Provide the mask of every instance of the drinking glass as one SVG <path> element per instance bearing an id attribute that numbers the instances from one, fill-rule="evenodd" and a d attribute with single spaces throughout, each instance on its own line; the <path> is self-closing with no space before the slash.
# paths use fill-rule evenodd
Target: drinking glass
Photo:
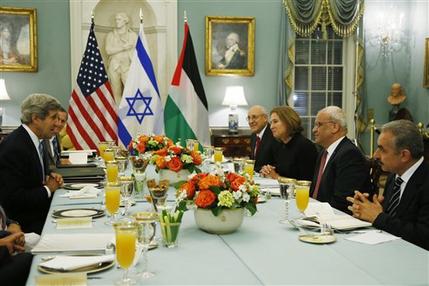
<path id="1" fill-rule="evenodd" d="M 127 167 L 128 162 L 128 158 L 127 157 L 119 156 L 116 155 L 115 157 L 117 162 L 118 162 L 118 171 L 120 175 L 124 175 Z"/>
<path id="2" fill-rule="evenodd" d="M 118 163 L 117 161 L 107 161 L 106 164 L 106 172 L 107 182 L 110 183 L 117 183 L 118 181 L 119 170 Z"/>
<path id="3" fill-rule="evenodd" d="M 296 205 L 299 211 L 301 212 L 302 216 L 305 216 L 304 212 L 308 205 L 309 201 L 309 188 L 310 187 L 306 186 L 297 185 L 295 191 L 295 195 Z"/>
<path id="4" fill-rule="evenodd" d="M 142 248 L 142 253 L 144 262 L 144 266 L 142 272 L 138 274 L 140 276 L 145 279 L 153 277 L 155 274 L 152 272 L 148 271 L 148 259 L 147 254 L 151 243 L 155 236 L 156 230 L 156 222 L 158 219 L 158 214 L 155 212 L 138 212 L 133 214 L 133 216 L 137 222 L 139 226 L 138 237 L 138 241 Z"/>
<path id="5" fill-rule="evenodd" d="M 127 285 L 134 284 L 137 282 L 132 279 L 128 277 L 128 270 L 133 263 L 136 250 L 136 245 L 138 234 L 138 226 L 136 222 L 130 221 L 122 221 L 124 222 L 115 223 L 114 225 L 116 241 L 116 259 L 120 267 L 124 270 L 124 274 L 121 280 L 117 281 L 116 285 Z"/>
<path id="6" fill-rule="evenodd" d="M 114 161 L 115 157 L 114 154 L 115 156 L 115 150 L 110 148 L 109 149 L 105 149 L 103 154 L 103 158 L 105 162 L 112 161 Z"/>
<path id="7" fill-rule="evenodd" d="M 107 183 L 105 187 L 105 199 L 106 209 L 111 219 L 104 224 L 111 225 L 112 225 L 116 219 L 116 213 L 118 212 L 120 204 L 120 198 L 121 186 L 118 184 Z"/>
<path id="8" fill-rule="evenodd" d="M 133 194 L 134 190 L 133 179 L 131 176 L 122 176 L 119 178 L 121 185 L 121 201 L 123 202 L 124 208 L 122 215 L 125 216 L 127 215 L 129 207 L 133 204 Z"/>
<path id="9" fill-rule="evenodd" d="M 144 183 L 146 179 L 146 173 L 141 173 L 135 172 L 137 173 L 133 173 L 132 178 L 133 176 L 134 188 L 135 198 L 139 199 L 143 199 L 144 197 Z"/>
<path id="10" fill-rule="evenodd" d="M 233 160 L 234 168 L 234 172 L 240 174 L 242 174 L 244 169 L 244 165 L 245 163 L 244 159 L 238 158 L 237 158 Z"/>
<path id="11" fill-rule="evenodd" d="M 279 177 L 278 180 L 280 188 L 280 194 L 281 198 L 285 201 L 284 208 L 284 212 L 282 216 L 281 215 L 280 223 L 285 223 L 289 221 L 290 205 L 290 201 L 293 199 L 296 180 L 294 179 Z"/>
<path id="12" fill-rule="evenodd" d="M 168 188 L 154 187 L 150 187 L 149 190 L 152 202 L 154 209 L 156 212 L 165 206 L 165 204 L 167 196 L 167 192 Z"/>
<path id="13" fill-rule="evenodd" d="M 250 181 L 253 181 L 254 169 L 254 165 L 255 161 L 253 160 L 246 160 L 244 167 L 244 174 L 245 172 L 248 176 Z"/>
<path id="14" fill-rule="evenodd" d="M 212 157 L 214 153 L 214 147 L 212 146 L 204 146 L 203 151 L 206 158 L 206 159 L 210 160 Z"/>
<path id="15" fill-rule="evenodd" d="M 214 161 L 216 164 L 220 164 L 222 162 L 223 158 L 223 148 L 221 147 L 217 147 L 215 148 L 214 149 Z"/>
<path id="16" fill-rule="evenodd" d="M 195 140 L 193 139 L 186 139 L 186 148 L 192 151 L 194 150 L 194 148 Z"/>
<path id="17" fill-rule="evenodd" d="M 105 141 L 100 141 L 98 145 L 99 155 L 101 158 L 104 158 L 104 151 L 109 148 L 109 142 Z"/>

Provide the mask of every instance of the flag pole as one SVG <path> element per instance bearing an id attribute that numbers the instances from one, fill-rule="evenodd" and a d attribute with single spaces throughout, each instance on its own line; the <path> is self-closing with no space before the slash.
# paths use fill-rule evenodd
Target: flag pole
<path id="1" fill-rule="evenodd" d="M 141 8 L 140 9 L 139 13 L 140 21 L 140 30 L 143 31 L 143 12 Z"/>
<path id="2" fill-rule="evenodd" d="M 188 21 L 187 14 L 186 10 L 184 10 L 184 22 L 187 23 Z"/>
<path id="3" fill-rule="evenodd" d="M 95 11 L 91 10 L 91 23 L 94 23 L 94 12 Z"/>

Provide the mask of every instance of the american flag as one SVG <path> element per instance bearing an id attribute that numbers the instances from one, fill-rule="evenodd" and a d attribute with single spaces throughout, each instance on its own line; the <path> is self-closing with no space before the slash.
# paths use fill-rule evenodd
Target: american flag
<path id="1" fill-rule="evenodd" d="M 94 31 L 94 23 L 92 23 L 89 34 L 86 49 L 80 67 L 77 78 L 76 84 L 72 92 L 69 104 L 69 115 L 67 125 L 67 133 L 76 149 L 97 149 L 97 146 L 100 141 L 117 141 L 117 107 L 111 89 L 100 52 L 98 46 Z"/>

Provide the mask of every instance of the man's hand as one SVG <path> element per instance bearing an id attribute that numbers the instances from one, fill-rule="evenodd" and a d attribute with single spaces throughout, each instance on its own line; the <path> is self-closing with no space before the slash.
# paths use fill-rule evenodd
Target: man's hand
<path id="1" fill-rule="evenodd" d="M 347 208 L 352 212 L 354 217 L 373 223 L 379 214 L 383 212 L 383 208 L 381 203 L 384 199 L 383 196 L 378 196 L 374 194 L 372 203 L 368 198 L 370 196 L 366 193 L 363 194 L 356 190 L 354 197 L 347 197 L 347 201 L 351 202 L 353 204 Z"/>
<path id="2" fill-rule="evenodd" d="M 63 179 L 61 175 L 52 172 L 47 178 L 45 183 L 46 185 L 52 193 L 56 191 L 56 190 L 64 184 Z"/>
<path id="3" fill-rule="evenodd" d="M 24 233 L 20 232 L 18 233 L 14 233 L 7 236 L 1 239 L 0 240 L 0 246 L 5 246 L 7 247 L 10 254 L 12 255 L 15 251 L 22 252 L 26 249 L 23 248 L 25 247 L 15 242 L 23 239 L 24 235 Z"/>
<path id="4" fill-rule="evenodd" d="M 21 233 L 22 231 L 22 230 L 19 224 L 13 223 L 12 223 L 7 226 L 7 231 L 11 233 L 12 234 L 17 233 Z M 25 237 L 23 236 L 16 240 L 16 243 L 21 246 L 24 246 L 25 244 Z"/>

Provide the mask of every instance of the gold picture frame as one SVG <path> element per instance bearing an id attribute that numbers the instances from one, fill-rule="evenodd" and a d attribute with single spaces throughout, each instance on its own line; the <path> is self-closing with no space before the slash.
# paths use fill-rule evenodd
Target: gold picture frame
<path id="1" fill-rule="evenodd" d="M 425 61 L 424 68 L 424 74 L 423 83 L 423 87 L 428 88 L 429 88 L 429 38 L 426 38 L 425 41 L 425 56 L 424 63 Z"/>
<path id="2" fill-rule="evenodd" d="M 206 16 L 205 64 L 205 69 L 206 75 L 212 75 L 216 76 L 223 75 L 254 76 L 254 48 L 255 26 L 255 17 L 232 17 Z"/>
<path id="3" fill-rule="evenodd" d="M 28 8 L 0 7 L 0 71 L 33 72 L 37 71 L 38 65 L 37 48 L 36 9 Z"/>

